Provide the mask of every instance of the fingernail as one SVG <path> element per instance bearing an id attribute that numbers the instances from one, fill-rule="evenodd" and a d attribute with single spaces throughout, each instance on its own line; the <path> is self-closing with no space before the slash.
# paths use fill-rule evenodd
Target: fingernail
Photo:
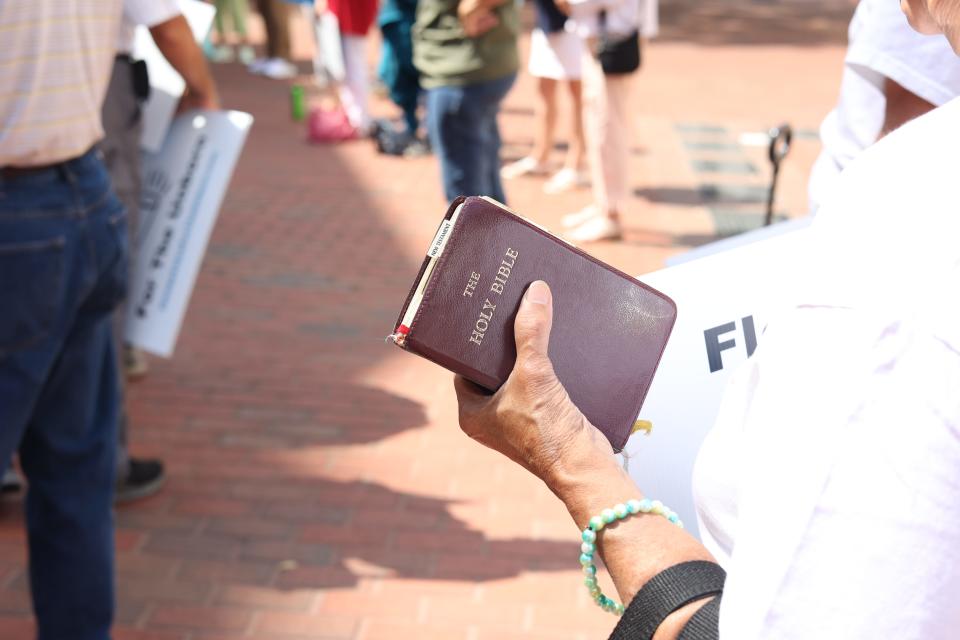
<path id="1" fill-rule="evenodd" d="M 545 282 L 538 280 L 530 284 L 523 299 L 530 303 L 545 305 L 548 304 L 550 296 L 550 291 L 548 286 Z"/>

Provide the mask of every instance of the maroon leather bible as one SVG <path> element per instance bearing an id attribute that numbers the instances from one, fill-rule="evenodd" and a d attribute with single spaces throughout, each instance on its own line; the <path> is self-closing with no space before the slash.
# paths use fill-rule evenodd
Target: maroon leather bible
<path id="1" fill-rule="evenodd" d="M 440 227 L 403 308 L 391 339 L 400 347 L 428 359 L 494 392 L 505 382 L 515 363 L 514 319 L 522 297 L 531 281 L 546 281 L 552 289 L 554 311 L 549 353 L 557 375 L 572 399 L 589 420 L 605 434 L 616 451 L 621 451 L 630 435 L 675 321 L 677 308 L 670 298 L 578 249 L 494 201 L 477 197 L 455 199 Z"/>

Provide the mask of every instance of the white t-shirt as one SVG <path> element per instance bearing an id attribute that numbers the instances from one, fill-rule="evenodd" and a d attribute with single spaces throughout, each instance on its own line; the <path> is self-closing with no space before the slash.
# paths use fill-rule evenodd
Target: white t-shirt
<path id="1" fill-rule="evenodd" d="M 884 77 L 889 78 L 912 93 L 939 107 L 960 94 L 960 61 L 943 35 L 927 36 L 919 34 L 910 27 L 897 2 L 893 0 L 861 0 L 849 26 L 849 42 L 838 103 L 821 125 L 820 133 L 823 149 L 812 170 L 808 189 L 811 211 L 815 211 L 835 186 L 839 174 L 856 156 L 877 140 L 882 128 L 886 106 L 883 90 Z"/>
<path id="2" fill-rule="evenodd" d="M 123 0 L 123 12 L 121 25 L 117 41 L 117 53 L 130 53 L 133 45 L 134 35 L 136 27 L 142 25 L 150 28 L 167 21 L 181 14 L 177 0 Z"/>
<path id="3" fill-rule="evenodd" d="M 735 640 L 949 640 L 960 635 L 960 381 L 960 201 L 957 190 L 960 97 L 907 124 L 866 151 L 846 171 L 812 227 L 815 259 L 797 268 L 808 272 L 791 308 L 771 322 L 756 353 L 731 380 L 715 427 L 703 444 L 694 471 L 694 489 L 704 542 L 729 572 L 720 613 L 721 638 Z"/>
<path id="4" fill-rule="evenodd" d="M 606 30 L 612 34 L 629 34 L 638 29 L 644 38 L 652 38 L 659 32 L 658 9 L 658 0 L 570 0 L 570 19 L 565 27 L 585 39 L 596 37 L 599 29 L 599 14 L 601 10 L 606 11 Z"/>

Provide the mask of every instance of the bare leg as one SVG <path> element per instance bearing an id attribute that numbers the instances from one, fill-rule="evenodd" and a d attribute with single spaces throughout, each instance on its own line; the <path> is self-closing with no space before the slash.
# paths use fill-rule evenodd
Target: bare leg
<path id="1" fill-rule="evenodd" d="M 536 127 L 533 148 L 526 156 L 505 166 L 501 170 L 501 178 L 512 179 L 527 175 L 540 175 L 544 173 L 546 164 L 552 150 L 557 115 L 556 108 L 556 80 L 545 78 L 538 78 L 537 88 L 540 98 L 535 110 Z"/>
<path id="2" fill-rule="evenodd" d="M 563 167 L 577 171 L 582 167 L 585 156 L 585 146 L 582 110 L 582 88 L 580 80 L 571 80 L 567 82 L 571 101 L 571 136 L 565 162 Z"/>
<path id="3" fill-rule="evenodd" d="M 544 165 L 548 159 L 553 146 L 557 116 L 556 93 L 557 81 L 549 78 L 538 78 L 538 92 L 540 99 L 538 105 L 536 138 L 530 156 L 536 160 L 539 165 Z"/>
<path id="4" fill-rule="evenodd" d="M 626 147 L 625 134 L 619 121 L 627 107 L 621 103 L 626 96 L 626 92 L 620 91 L 622 80 L 611 76 L 605 76 L 599 64 L 588 51 L 584 51 L 582 67 L 583 74 L 584 124 L 594 200 L 593 205 L 579 212 L 564 217 L 562 224 L 572 228 L 567 235 L 574 242 L 587 242 L 606 239 L 619 239 L 622 235 L 619 219 L 620 206 L 624 196 L 625 187 L 626 159 L 618 152 Z"/>

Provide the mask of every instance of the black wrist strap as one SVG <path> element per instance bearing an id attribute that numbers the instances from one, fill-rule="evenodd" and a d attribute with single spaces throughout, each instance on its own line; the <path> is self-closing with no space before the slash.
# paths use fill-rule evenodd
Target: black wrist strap
<path id="1" fill-rule="evenodd" d="M 686 624 L 679 635 L 678 640 L 719 640 L 719 613 L 722 594 L 713 598 L 696 612 Z"/>
<path id="2" fill-rule="evenodd" d="M 651 578 L 635 596 L 608 640 L 650 640 L 664 619 L 678 609 L 691 602 L 710 595 L 716 595 L 722 592 L 726 574 L 717 563 L 704 561 L 690 561 L 670 567 Z"/>

